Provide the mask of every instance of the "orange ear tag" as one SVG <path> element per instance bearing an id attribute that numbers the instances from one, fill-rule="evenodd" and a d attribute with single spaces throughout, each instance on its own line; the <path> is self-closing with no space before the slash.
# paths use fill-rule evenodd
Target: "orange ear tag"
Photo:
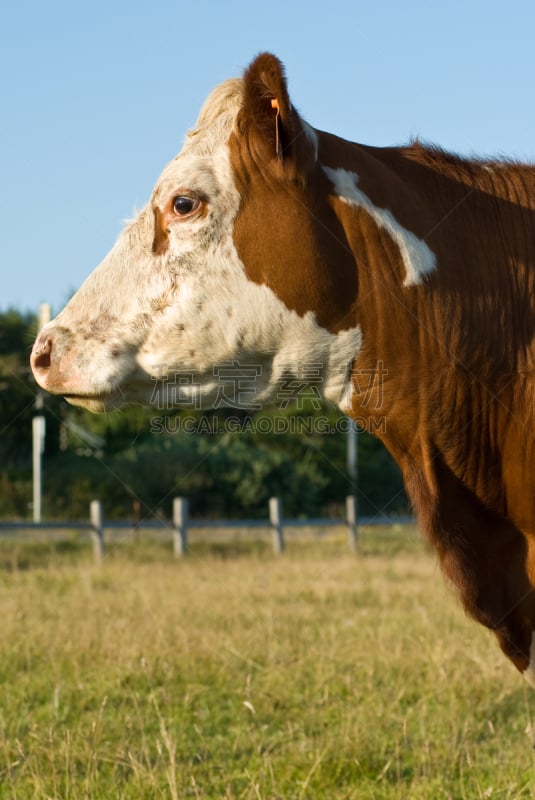
<path id="1" fill-rule="evenodd" d="M 282 164 L 283 158 L 282 147 L 280 131 L 281 122 L 280 115 L 280 108 L 278 99 L 274 98 L 271 101 L 271 107 L 276 110 L 276 118 L 275 122 L 276 132 L 276 152 L 277 156 Z"/>

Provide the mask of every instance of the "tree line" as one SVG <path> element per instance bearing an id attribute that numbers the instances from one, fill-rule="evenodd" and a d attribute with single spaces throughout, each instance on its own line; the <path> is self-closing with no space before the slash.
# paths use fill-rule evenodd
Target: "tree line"
<path id="1" fill-rule="evenodd" d="M 29 353 L 38 328 L 35 315 L 12 309 L 0 313 L 0 517 L 30 519 L 32 492 L 32 417 L 41 413 L 46 419 L 45 451 L 43 457 L 43 516 L 52 519 L 86 519 L 90 499 L 102 499 L 108 517 L 130 518 L 134 515 L 170 517 L 172 498 L 180 494 L 189 498 L 191 514 L 209 518 L 265 517 L 268 498 L 276 494 L 282 498 L 285 515 L 294 517 L 341 515 L 345 496 L 355 489 L 346 464 L 348 421 L 334 408 L 311 396 L 251 414 L 241 409 L 220 407 L 209 413 L 191 410 L 143 409 L 134 405 L 109 414 L 95 415 L 68 405 L 64 400 L 39 392 L 29 368 Z M 360 514 L 395 513 L 407 511 L 407 502 L 398 468 L 378 440 L 363 431 L 358 434 L 358 477 L 356 490 Z"/>

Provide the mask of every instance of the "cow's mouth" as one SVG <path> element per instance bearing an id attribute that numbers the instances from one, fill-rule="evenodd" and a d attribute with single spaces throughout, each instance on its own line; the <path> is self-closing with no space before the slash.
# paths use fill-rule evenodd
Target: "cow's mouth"
<path id="1" fill-rule="evenodd" d="M 70 404 L 74 406 L 81 407 L 94 413 L 102 413 L 112 411 L 117 409 L 123 404 L 123 394 L 118 390 L 114 390 L 109 392 L 98 394 L 89 394 L 85 395 L 81 394 L 68 394 L 64 395 L 64 399 Z"/>
<path id="2" fill-rule="evenodd" d="M 116 410 L 126 404 L 136 404 L 149 405 L 153 388 L 140 381 L 134 380 L 106 390 L 83 393 L 83 392 L 60 393 L 69 404 L 86 409 L 94 413 L 102 413 Z"/>

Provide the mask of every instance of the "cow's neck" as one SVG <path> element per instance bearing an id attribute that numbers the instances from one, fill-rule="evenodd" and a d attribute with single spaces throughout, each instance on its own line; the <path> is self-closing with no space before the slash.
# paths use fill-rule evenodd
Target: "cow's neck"
<path id="1" fill-rule="evenodd" d="M 475 504 L 506 515 L 514 506 L 519 526 L 535 516 L 534 454 L 526 435 L 532 422 L 534 396 L 535 282 L 535 217 L 529 198 L 535 196 L 534 169 L 473 163 L 420 147 L 379 149 L 350 144 L 328 134 L 320 134 L 319 158 L 336 191 L 331 201 L 357 259 L 359 286 L 357 317 L 362 329 L 363 347 L 354 367 L 352 413 L 360 419 L 369 419 L 402 468 L 416 504 L 436 509 L 434 524 L 448 503 L 456 506 L 455 493 L 469 491 Z M 518 338 L 503 335 L 504 330 L 513 330 L 519 318 Z M 385 426 L 376 426 L 378 415 L 385 415 Z M 375 383 L 371 386 L 366 376 L 375 371 Z M 407 265 L 407 251 L 414 261 Z"/>

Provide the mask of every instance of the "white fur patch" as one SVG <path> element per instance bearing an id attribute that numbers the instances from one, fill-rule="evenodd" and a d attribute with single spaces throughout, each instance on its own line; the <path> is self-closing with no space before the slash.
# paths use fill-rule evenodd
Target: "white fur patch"
<path id="1" fill-rule="evenodd" d="M 350 204 L 358 205 L 369 213 L 378 225 L 388 233 L 398 246 L 405 269 L 405 279 L 402 285 L 407 286 L 420 285 L 424 276 L 435 270 L 437 265 L 435 255 L 424 241 L 402 226 L 388 209 L 382 209 L 374 205 L 370 199 L 358 186 L 358 175 L 342 168 L 335 169 L 323 166 L 324 171 L 332 182 L 340 199 Z"/>
<path id="2" fill-rule="evenodd" d="M 525 678 L 531 686 L 535 688 L 535 637 L 532 632 L 532 639 L 530 649 L 530 662 L 528 667 L 523 674 Z"/>

